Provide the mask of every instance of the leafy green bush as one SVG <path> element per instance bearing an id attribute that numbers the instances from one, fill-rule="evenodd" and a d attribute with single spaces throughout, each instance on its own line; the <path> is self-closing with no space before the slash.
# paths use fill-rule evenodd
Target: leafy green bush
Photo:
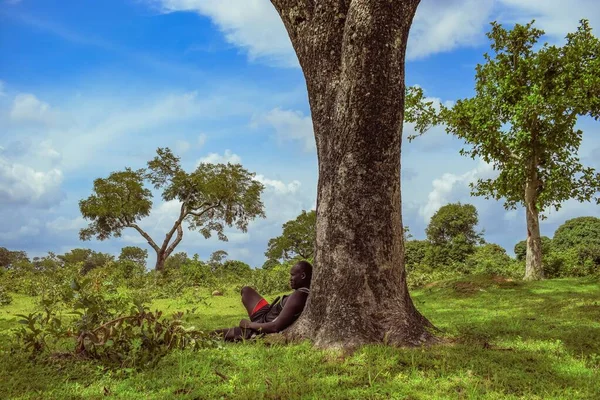
<path id="1" fill-rule="evenodd" d="M 2 286 L 0 286 L 0 306 L 8 305 L 11 304 L 13 299 L 12 298 L 6 289 Z"/>
<path id="2" fill-rule="evenodd" d="M 594 247 L 578 246 L 567 250 L 559 251 L 554 251 L 544 257 L 543 261 L 545 274 L 548 278 L 571 277 L 579 277 L 600 274 L 600 247 Z"/>
<path id="3" fill-rule="evenodd" d="M 497 244 L 488 243 L 477 247 L 474 253 L 468 257 L 465 263 L 466 273 L 471 274 L 488 274 L 497 275 L 514 278 L 520 278 L 524 272 L 520 263 L 514 261 L 507 255 L 506 250 Z"/>
<path id="4" fill-rule="evenodd" d="M 245 284 L 241 285 L 238 285 L 238 289 L 246 285 L 250 286 L 254 288 L 263 295 L 285 292 L 290 290 L 289 283 L 290 269 L 296 261 L 291 261 L 286 263 L 274 266 L 267 270 L 261 269 L 254 270 L 252 274 Z"/>
<path id="5" fill-rule="evenodd" d="M 218 344 L 216 340 L 210 337 L 209 333 L 185 327 L 182 322 L 194 311 L 177 312 L 171 318 L 163 317 L 161 311 L 152 312 L 138 299 L 134 299 L 120 292 L 110 283 L 88 276 L 98 273 L 96 269 L 84 279 L 73 281 L 71 287 L 72 292 L 68 304 L 72 309 L 68 312 L 77 316 L 68 326 L 64 326 L 62 320 L 57 316 L 58 304 L 49 300 L 41 301 L 45 311 L 36 312 L 26 315 L 19 315 L 21 327 L 15 331 L 15 350 L 29 351 L 33 359 L 43 353 L 55 351 L 58 342 L 66 338 L 75 338 L 74 355 L 97 359 L 109 366 L 128 367 L 139 367 L 153 364 L 170 350 L 186 348 L 197 349 Z"/>
<path id="6" fill-rule="evenodd" d="M 555 248 L 562 251 L 582 246 L 585 247 L 600 247 L 600 218 L 592 217 L 579 217 L 568 220 L 555 231 L 553 239 Z"/>

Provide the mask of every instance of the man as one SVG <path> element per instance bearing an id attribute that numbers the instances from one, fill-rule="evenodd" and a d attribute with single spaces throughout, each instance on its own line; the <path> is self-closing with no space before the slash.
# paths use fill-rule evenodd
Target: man
<path id="1" fill-rule="evenodd" d="M 252 288 L 247 286 L 242 288 L 241 292 L 242 300 L 250 319 L 242 319 L 237 327 L 217 330 L 213 332 L 228 341 L 236 341 L 244 339 L 249 339 L 262 334 L 276 333 L 282 331 L 294 323 L 303 311 L 307 299 L 310 292 L 310 284 L 312 276 L 312 265 L 306 261 L 300 261 L 293 266 L 290 271 L 290 287 L 295 291 L 290 294 L 274 300 L 273 304 L 269 304 L 265 299 Z"/>

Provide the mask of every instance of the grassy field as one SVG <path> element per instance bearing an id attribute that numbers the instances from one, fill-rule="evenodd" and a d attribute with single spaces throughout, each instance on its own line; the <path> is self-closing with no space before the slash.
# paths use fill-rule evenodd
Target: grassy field
<path id="1" fill-rule="evenodd" d="M 600 284 L 590 279 L 568 279 L 529 283 L 511 282 L 481 277 L 435 284 L 412 293 L 417 306 L 441 331 L 446 343 L 428 348 L 405 349 L 382 346 L 367 346 L 350 354 L 315 350 L 307 343 L 284 345 L 260 341 L 242 344 L 228 344 L 219 349 L 174 352 L 161 360 L 154 369 L 109 371 L 90 361 L 32 364 L 25 356 L 9 353 L 7 336 L 15 324 L 15 314 L 34 309 L 34 299 L 15 295 L 13 304 L 0 308 L 0 399 L 92 399 L 109 398 L 144 399 L 405 399 L 600 399 Z M 206 328 L 233 326 L 245 315 L 236 293 L 210 299 L 210 305 L 199 305 L 195 325 Z M 160 300 L 153 306 L 168 312 L 191 307 L 181 300 Z"/>

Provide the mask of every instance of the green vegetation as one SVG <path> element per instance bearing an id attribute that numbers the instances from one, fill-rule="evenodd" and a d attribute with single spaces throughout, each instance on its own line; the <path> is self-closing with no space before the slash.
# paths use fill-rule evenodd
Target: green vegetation
<path id="1" fill-rule="evenodd" d="M 582 166 L 578 154 L 583 132 L 575 127 L 578 117 L 587 116 L 599 120 L 600 110 L 600 40 L 594 36 L 588 21 L 582 20 L 576 32 L 567 35 L 565 44 L 561 47 L 546 44 L 536 46 L 544 31 L 533 27 L 533 22 L 525 25 L 516 24 L 510 31 L 494 21 L 488 35 L 492 52 L 484 54 L 485 63 L 476 65 L 475 96 L 457 101 L 451 108 L 434 109 L 432 102 L 425 102 L 421 89 L 408 90 L 407 107 L 414 108 L 404 117 L 407 121 L 415 123 L 418 131 L 423 132 L 431 125 L 444 124 L 448 132 L 464 140 L 467 146 L 460 153 L 490 163 L 500 173 L 494 179 L 480 179 L 472 185 L 473 194 L 487 198 L 504 199 L 506 208 L 515 209 L 519 204 L 525 207 L 528 236 L 525 278 L 540 279 L 545 275 L 542 266 L 542 246 L 538 220 L 548 208 L 559 209 L 563 202 L 573 198 L 581 202 L 590 201 L 599 202 L 600 176 L 593 168 Z"/>
<path id="2" fill-rule="evenodd" d="M 244 344 L 225 344 L 220 347 L 172 351 L 154 365 L 138 369 L 129 367 L 108 369 L 99 361 L 68 358 L 58 355 L 36 363 L 29 361 L 26 354 L 10 352 L 9 331 L 16 327 L 17 313 L 28 313 L 35 309 L 36 298 L 15 294 L 13 304 L 0 308 L 0 399 L 50 399 L 101 398 L 105 397 L 139 399 L 200 398 L 249 398 L 382 399 L 395 398 L 434 399 L 438 398 L 531 399 L 595 399 L 600 390 L 600 284 L 588 278 L 553 280 L 529 283 L 517 282 L 493 276 L 475 276 L 468 279 L 449 280 L 412 292 L 415 303 L 441 331 L 444 342 L 431 348 L 400 349 L 384 346 L 367 346 L 349 354 L 315 350 L 308 343 L 284 344 L 276 338 Z M 165 315 L 194 306 L 198 309 L 189 322 L 199 329 L 210 329 L 237 324 L 244 314 L 237 292 L 231 291 L 225 296 L 190 303 L 183 297 L 153 301 L 151 309 L 161 309 Z M 201 288 L 200 297 L 208 296 L 208 292 Z"/>
<path id="3" fill-rule="evenodd" d="M 107 179 L 99 178 L 94 181 L 93 194 L 79 202 L 80 210 L 84 218 L 91 221 L 88 226 L 80 231 L 80 239 L 89 240 L 94 237 L 99 240 L 106 240 L 112 236 L 120 238 L 123 230 L 128 228 L 135 229 L 156 252 L 157 258 L 155 270 L 163 270 L 166 259 L 171 255 L 183 238 L 184 233 L 182 225 L 186 223 L 190 230 L 197 230 L 207 239 L 215 232 L 219 240 L 227 241 L 224 228 L 233 226 L 245 232 L 250 221 L 256 218 L 265 216 L 262 202 L 260 197 L 264 187 L 261 183 L 253 179 L 255 174 L 248 172 L 239 164 L 212 164 L 202 163 L 190 174 L 182 169 L 179 157 L 175 156 L 169 148 L 158 148 L 156 157 L 147 163 L 147 168 L 135 170 L 127 168 L 123 171 L 111 173 Z M 180 213 L 162 242 L 155 242 L 138 224 L 139 220 L 149 215 L 152 205 L 152 192 L 144 186 L 146 180 L 157 190 L 162 189 L 162 200 L 167 201 L 177 200 L 180 204 Z"/>
<path id="4" fill-rule="evenodd" d="M 304 211 L 294 220 L 286 222 L 282 227 L 282 235 L 269 240 L 268 244 L 268 248 L 264 255 L 270 260 L 279 260 L 288 261 L 297 257 L 304 259 L 310 259 L 314 257 L 316 234 L 316 212 L 312 210 L 308 212 Z"/>

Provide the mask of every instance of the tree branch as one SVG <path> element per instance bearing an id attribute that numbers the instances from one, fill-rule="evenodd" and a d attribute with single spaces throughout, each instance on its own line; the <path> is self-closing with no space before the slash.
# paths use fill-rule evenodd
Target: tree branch
<path id="1" fill-rule="evenodd" d="M 196 217 L 200 217 L 204 215 L 207 212 L 213 209 L 217 208 L 221 206 L 221 202 L 219 199 L 219 202 L 205 209 L 198 213 L 199 212 L 188 211 L 187 213 L 188 215 L 192 215 Z"/>
<path id="2" fill-rule="evenodd" d="M 186 203 L 189 199 L 189 195 L 188 198 L 181 204 L 180 213 L 178 218 L 171 229 L 166 235 L 161 248 L 161 251 L 167 251 L 167 248 L 175 231 L 178 231 L 178 236 L 176 241 L 174 242 L 175 246 L 171 246 L 173 249 L 181 240 L 183 233 L 181 227 L 182 222 L 187 214 L 186 209 Z M 179 232 L 181 229 L 181 235 Z"/>
<path id="3" fill-rule="evenodd" d="M 125 226 L 130 227 L 136 229 L 147 241 L 150 246 L 158 253 L 159 253 L 160 249 L 149 235 L 138 226 L 138 225 L 134 223 L 130 223 Z"/>
<path id="4" fill-rule="evenodd" d="M 165 258 L 169 257 L 176 247 L 181 241 L 183 237 L 183 229 L 181 224 L 180 223 L 177 227 L 177 235 L 175 240 L 168 248 L 165 253 Z"/>

